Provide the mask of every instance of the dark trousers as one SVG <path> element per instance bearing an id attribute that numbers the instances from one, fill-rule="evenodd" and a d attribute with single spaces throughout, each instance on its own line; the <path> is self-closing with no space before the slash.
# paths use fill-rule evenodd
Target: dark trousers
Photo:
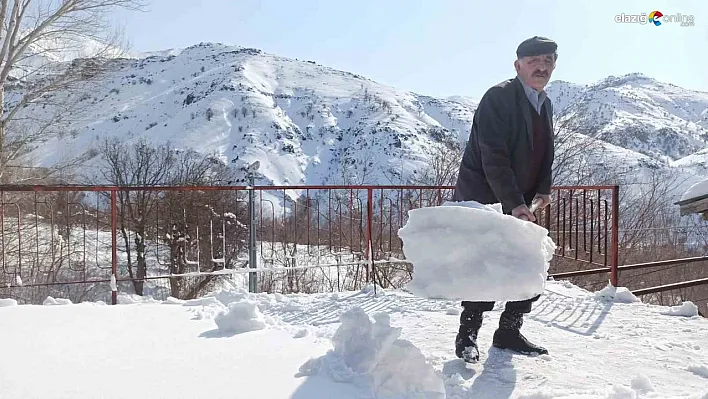
<path id="1" fill-rule="evenodd" d="M 510 301 L 506 302 L 505 309 L 506 311 L 525 314 L 530 313 L 531 309 L 533 303 L 540 299 L 540 294 L 527 300 L 519 301 Z M 493 309 L 495 302 L 484 302 L 462 301 L 461 305 L 466 312 L 481 312 L 490 311 Z M 535 190 L 533 190 L 523 194 L 527 206 L 530 206 L 535 195 Z M 510 210 L 504 213 L 507 214 L 511 214 Z"/>
<path id="2" fill-rule="evenodd" d="M 532 304 L 540 298 L 540 294 L 527 300 L 519 301 L 507 301 L 505 307 L 506 311 L 525 314 L 531 312 Z M 495 302 L 492 301 L 488 302 L 466 301 L 462 301 L 461 304 L 465 311 L 480 312 L 491 311 L 494 307 Z"/>

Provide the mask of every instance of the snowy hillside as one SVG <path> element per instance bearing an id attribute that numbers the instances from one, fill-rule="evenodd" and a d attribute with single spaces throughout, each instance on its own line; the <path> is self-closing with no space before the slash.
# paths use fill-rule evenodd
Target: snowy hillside
<path id="1" fill-rule="evenodd" d="M 280 185 L 303 184 L 382 182 L 393 176 L 408 175 L 425 164 L 426 151 L 432 144 L 463 140 L 469 129 L 472 112 L 468 105 L 448 100 L 437 100 L 381 85 L 357 75 L 328 68 L 311 62 L 297 61 L 263 53 L 259 50 L 213 44 L 202 44 L 166 55 L 156 55 L 145 58 L 115 60 L 115 71 L 109 74 L 99 92 L 78 94 L 76 100 L 89 109 L 81 111 L 94 118 L 74 126 L 71 133 L 44 144 L 31 154 L 37 165 L 48 166 L 68 156 L 76 156 L 97 146 L 102 138 L 112 135 L 127 138 L 147 137 L 152 140 L 214 153 L 225 162 L 238 166 L 261 160 L 262 182 Z M 26 112 L 46 112 L 37 108 L 27 107 Z"/>
<path id="2" fill-rule="evenodd" d="M 0 300 L 0 348 L 4 361 L 0 363 L 0 388 L 3 398 L 116 398 L 149 396 L 157 398 L 340 399 L 369 398 L 468 399 L 663 398 L 708 399 L 708 321 L 693 315 L 690 304 L 674 309 L 641 304 L 621 291 L 592 293 L 566 283 L 551 282 L 522 328 L 529 338 L 549 347 L 549 355 L 526 357 L 491 348 L 491 339 L 500 315 L 500 308 L 486 314 L 480 336 L 481 359 L 479 364 L 466 365 L 454 357 L 453 344 L 459 321 L 459 303 L 421 299 L 399 291 L 370 290 L 310 295 L 249 294 L 241 291 L 220 291 L 202 298 L 185 302 L 176 300 L 133 302 L 122 296 L 123 304 L 112 306 L 99 303 L 70 304 L 51 298 L 43 305 L 14 305 L 10 300 Z M 116 379 L 130 382 L 116 386 Z"/>
<path id="3" fill-rule="evenodd" d="M 573 119 L 573 125 L 579 127 L 580 133 L 599 138 L 609 143 L 659 159 L 667 158 L 673 161 L 708 147 L 708 93 L 689 90 L 667 83 L 659 82 L 641 74 L 635 73 L 617 77 L 612 76 L 588 86 L 580 86 L 565 82 L 553 82 L 548 89 L 550 98 L 557 98 L 556 112 L 560 123 L 567 118 Z"/>
<path id="4" fill-rule="evenodd" d="M 40 145 L 28 155 L 29 162 L 39 166 L 49 166 L 59 161 L 82 154 L 94 159 L 88 165 L 100 162 L 95 150 L 104 137 L 115 136 L 130 139 L 146 137 L 154 141 L 216 154 L 224 162 L 240 167 L 257 160 L 261 163 L 259 184 L 405 184 L 427 165 L 435 146 L 467 140 L 479 92 L 470 97 L 453 95 L 446 98 L 435 98 L 380 84 L 361 76 L 319 65 L 312 61 L 294 60 L 265 53 L 259 50 L 213 43 L 203 43 L 184 49 L 171 49 L 114 59 L 111 72 L 84 93 L 56 93 L 56 97 L 73 104 L 77 113 L 56 137 Z M 601 145 L 609 149 L 598 163 L 600 167 L 661 168 L 680 166 L 690 176 L 705 170 L 698 164 L 704 155 L 691 155 L 708 148 L 708 93 L 697 92 L 656 81 L 639 73 L 611 78 L 586 86 L 560 81 L 553 82 L 548 86 L 549 97 L 554 100 L 558 126 L 568 125 L 575 131 L 601 140 Z M 19 116 L 32 115 L 33 119 L 57 109 L 39 102 L 22 109 Z M 18 89 L 8 94 L 6 101 L 11 105 L 21 93 Z M 96 172 L 91 167 L 81 171 Z"/>

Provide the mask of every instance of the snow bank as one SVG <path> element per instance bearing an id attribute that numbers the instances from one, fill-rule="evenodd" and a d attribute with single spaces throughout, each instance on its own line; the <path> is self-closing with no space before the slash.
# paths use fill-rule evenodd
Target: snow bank
<path id="1" fill-rule="evenodd" d="M 692 185 L 685 191 L 680 200 L 682 201 L 703 196 L 708 194 L 708 178 L 698 182 Z"/>
<path id="2" fill-rule="evenodd" d="M 215 297 L 211 297 L 207 296 L 209 297 L 205 297 L 188 300 L 184 301 L 183 304 L 185 306 L 205 306 L 214 305 L 220 303 L 222 303 Z"/>
<path id="3" fill-rule="evenodd" d="M 237 334 L 251 331 L 264 329 L 266 325 L 265 319 L 259 310 L 256 302 L 244 300 L 245 301 L 235 302 L 229 304 L 228 310 L 220 313 L 216 316 L 214 320 L 217 325 L 219 332 Z"/>
<path id="4" fill-rule="evenodd" d="M 506 300 L 524 300 L 543 293 L 549 265 L 556 247 L 545 228 L 502 213 L 500 205 L 488 206 L 474 201 L 453 203 L 447 202 L 441 206 L 420 208 L 409 211 L 409 218 L 405 226 L 398 231 L 406 258 L 412 262 L 414 268 L 413 279 L 406 288 L 416 296 L 436 299 L 501 301 Z"/>
<path id="5" fill-rule="evenodd" d="M 445 386 L 441 377 L 426 360 L 418 348 L 408 341 L 399 339 L 401 328 L 390 327 L 389 315 L 380 312 L 374 316 L 375 322 L 371 321 L 368 315 L 360 307 L 354 307 L 341 315 L 341 324 L 331 339 L 334 348 L 322 357 L 308 360 L 300 369 L 301 375 L 320 375 L 325 374 L 336 381 L 356 384 L 371 390 L 373 396 L 379 399 L 409 398 L 428 399 L 445 399 Z"/>
<path id="6" fill-rule="evenodd" d="M 662 312 L 663 315 L 676 316 L 693 317 L 699 315 L 698 310 L 698 306 L 693 303 L 694 302 L 689 301 L 685 301 L 679 306 L 671 306 L 668 311 Z"/>
<path id="7" fill-rule="evenodd" d="M 599 291 L 595 292 L 596 298 L 600 300 L 613 302 L 620 303 L 627 303 L 642 302 L 634 294 L 625 287 L 615 287 L 611 284 L 608 284 L 606 287 Z"/>
<path id="8" fill-rule="evenodd" d="M 187 301 L 183 300 L 170 296 L 163 301 L 161 302 L 164 304 L 184 305 L 186 302 Z"/>
<path id="9" fill-rule="evenodd" d="M 16 300 L 11 298 L 4 299 L 0 298 L 0 307 L 4 307 L 17 306 L 17 304 L 18 304 Z"/>

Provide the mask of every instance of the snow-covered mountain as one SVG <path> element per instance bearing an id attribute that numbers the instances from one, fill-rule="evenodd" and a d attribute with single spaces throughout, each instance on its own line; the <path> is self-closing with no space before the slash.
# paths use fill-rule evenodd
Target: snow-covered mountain
<path id="1" fill-rule="evenodd" d="M 659 82 L 644 75 L 636 73 L 618 77 L 612 76 L 594 84 L 586 86 L 580 86 L 565 82 L 555 82 L 549 86 L 549 97 L 556 99 L 556 110 L 561 120 L 574 119 L 574 125 L 580 128 L 582 133 L 654 158 L 676 160 L 690 155 L 708 146 L 708 93 L 689 90 L 667 83 Z"/>
<path id="2" fill-rule="evenodd" d="M 35 149 L 30 155 L 38 166 L 49 166 L 68 156 L 77 156 L 97 146 L 103 137 L 112 136 L 134 139 L 143 136 L 157 142 L 169 142 L 178 147 L 191 147 L 203 152 L 214 152 L 225 162 L 240 166 L 259 160 L 261 164 L 262 183 L 283 184 L 312 184 L 389 182 L 411 174 L 425 165 L 430 146 L 463 140 L 470 126 L 474 109 L 468 104 L 445 99 L 436 99 L 385 86 L 355 74 L 339 71 L 307 61 L 298 61 L 263 53 L 259 50 L 215 44 L 200 44 L 166 56 L 156 55 L 138 59 L 115 59 L 113 71 L 106 76 L 102 87 L 72 96 L 86 108 L 81 113 L 91 117 L 73 125 L 70 134 L 54 138 Z M 26 108 L 27 113 L 44 113 L 39 105 Z"/>
<path id="3" fill-rule="evenodd" d="M 83 117 L 74 119 L 66 132 L 38 146 L 28 156 L 36 166 L 48 166 L 68 157 L 87 154 L 99 163 L 95 149 L 103 137 L 116 136 L 131 140 L 141 137 L 214 154 L 237 168 L 260 160 L 261 184 L 381 184 L 404 183 L 427 166 L 433 149 L 446 144 L 463 142 L 467 138 L 476 106 L 473 97 L 455 96 L 436 98 L 383 85 L 358 75 L 333 69 L 313 62 L 288 59 L 254 49 L 213 43 L 204 43 L 183 49 L 175 49 L 115 59 L 110 72 L 102 78 L 101 85 L 83 93 L 56 94 L 80 106 Z M 587 86 L 556 80 L 548 86 L 549 96 L 554 100 L 557 124 L 570 126 L 576 132 L 595 138 L 604 151 L 602 157 L 592 162 L 606 168 L 621 167 L 679 168 L 690 176 L 705 171 L 708 159 L 708 94 L 656 81 L 639 73 L 609 78 Z M 21 112 L 34 115 L 47 112 L 44 104 L 30 104 Z"/>

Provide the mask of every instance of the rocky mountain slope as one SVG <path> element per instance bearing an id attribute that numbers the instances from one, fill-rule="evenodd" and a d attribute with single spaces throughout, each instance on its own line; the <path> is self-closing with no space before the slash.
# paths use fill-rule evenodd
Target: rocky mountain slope
<path id="1" fill-rule="evenodd" d="M 66 158 L 85 154 L 91 164 L 101 162 L 95 150 L 103 138 L 111 136 L 132 140 L 142 137 L 215 154 L 225 162 L 237 167 L 260 161 L 260 183 L 280 185 L 303 184 L 403 184 L 425 168 L 436 147 L 462 142 L 467 138 L 476 105 L 469 97 L 436 98 L 382 85 L 362 76 L 329 68 L 310 61 L 293 60 L 265 53 L 259 50 L 212 43 L 203 43 L 181 50 L 170 50 L 114 60 L 111 70 L 101 81 L 101 85 L 81 93 L 56 95 L 80 107 L 82 117 L 75 117 L 64 131 L 33 149 L 25 158 L 37 166 L 49 166 Z M 588 86 L 555 80 L 547 89 L 555 105 L 557 124 L 597 140 L 605 155 L 593 157 L 592 164 L 608 168 L 679 168 L 690 176 L 705 170 L 708 159 L 708 93 L 698 92 L 659 82 L 639 73 L 609 78 Z M 48 112 L 46 104 L 37 103 L 24 108 L 22 115 L 38 115 Z M 19 88 L 5 100 L 15 100 L 21 92 Z M 474 93 L 478 99 L 484 93 Z"/>

